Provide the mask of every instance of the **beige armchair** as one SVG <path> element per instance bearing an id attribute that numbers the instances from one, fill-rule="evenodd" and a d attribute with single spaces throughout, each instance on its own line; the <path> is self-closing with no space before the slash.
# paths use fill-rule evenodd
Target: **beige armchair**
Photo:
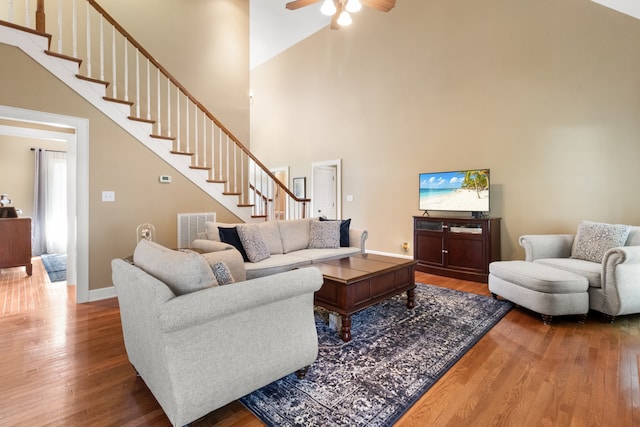
<path id="1" fill-rule="evenodd" d="M 322 285 L 322 275 L 317 268 L 303 268 L 252 280 L 244 280 L 243 274 L 236 273 L 236 283 L 213 286 L 210 262 L 222 259 L 235 272 L 234 264 L 242 266 L 242 259 L 237 251 L 221 250 L 207 260 L 195 253 L 179 253 L 142 240 L 134 255 L 135 266 L 118 258 L 112 261 L 113 282 L 117 290 L 125 345 L 130 362 L 149 388 L 174 426 L 185 425 L 226 404 L 291 373 L 301 373 L 316 360 L 318 344 L 313 307 L 314 294 Z M 231 258 L 235 253 L 240 259 L 236 262 Z"/>
<path id="2" fill-rule="evenodd" d="M 519 242 L 525 251 L 525 260 L 581 275 L 587 278 L 589 283 L 589 309 L 604 313 L 612 322 L 616 316 L 635 313 L 640 313 L 640 227 L 630 227 L 626 240 L 622 245 L 608 248 L 601 242 L 608 237 L 602 230 L 607 224 L 585 222 L 580 225 L 576 234 L 522 235 Z M 593 232 L 591 236 L 585 235 L 590 226 Z M 582 254 L 576 253 L 582 248 L 586 247 Z M 576 236 L 580 236 L 580 241 L 576 242 Z M 592 256 L 585 256 L 585 251 Z M 595 248 L 589 248 L 589 244 Z"/>

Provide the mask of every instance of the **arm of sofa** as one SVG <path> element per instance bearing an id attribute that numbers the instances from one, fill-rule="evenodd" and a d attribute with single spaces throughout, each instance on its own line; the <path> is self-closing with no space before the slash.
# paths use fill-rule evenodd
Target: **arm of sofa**
<path id="1" fill-rule="evenodd" d="M 312 294 L 319 289 L 324 281 L 319 270 L 313 267 L 308 267 L 228 285 L 211 288 L 181 296 L 170 300 L 161 305 L 161 313 L 158 318 L 161 329 L 165 332 L 171 332 L 220 319 L 230 315 L 245 311 L 249 311 L 256 307 L 265 305 L 304 294 Z"/>
<path id="2" fill-rule="evenodd" d="M 223 242 L 205 239 L 202 239 L 196 239 L 191 243 L 191 247 L 202 251 L 206 253 L 211 252 L 223 251 L 235 248 L 231 245 Z"/>
<path id="3" fill-rule="evenodd" d="M 366 240 L 368 237 L 368 231 L 359 229 L 349 228 L 349 236 L 350 246 L 360 248 L 362 253 L 366 253 L 365 244 Z"/>
<path id="4" fill-rule="evenodd" d="M 602 266 L 603 269 L 602 274 L 601 287 L 603 295 L 601 303 L 604 306 L 598 307 L 593 307 L 600 311 L 615 316 L 622 314 L 627 314 L 640 312 L 640 246 L 625 246 L 608 250 L 604 256 Z"/>
<path id="5" fill-rule="evenodd" d="M 547 234 L 545 235 L 524 235 L 520 237 L 519 244 L 525 249 L 525 260 L 530 262 L 537 259 L 548 258 L 570 258 L 572 247 L 575 235 L 571 234 Z"/>

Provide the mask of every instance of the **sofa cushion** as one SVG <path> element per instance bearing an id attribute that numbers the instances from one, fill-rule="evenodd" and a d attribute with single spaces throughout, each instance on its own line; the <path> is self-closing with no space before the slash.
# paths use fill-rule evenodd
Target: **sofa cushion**
<path id="1" fill-rule="evenodd" d="M 243 246 L 241 241 L 236 227 L 217 227 L 219 231 L 219 236 L 221 241 L 229 244 L 235 247 L 241 254 L 245 262 L 249 261 L 247 254 Z"/>
<path id="2" fill-rule="evenodd" d="M 262 235 L 257 225 L 253 224 L 241 224 L 241 225 L 236 226 L 239 238 L 250 262 L 258 262 L 267 258 L 269 258 L 270 254 L 269 250 L 262 237 Z"/>
<path id="3" fill-rule="evenodd" d="M 276 254 L 264 260 L 257 263 L 245 263 L 247 280 L 283 272 L 310 265 L 311 261 L 306 258 L 297 256 L 298 252 L 293 253 L 295 254 Z"/>
<path id="4" fill-rule="evenodd" d="M 257 224 L 263 239 L 268 248 L 271 255 L 283 253 L 283 247 L 281 238 L 280 234 L 280 230 L 277 221 L 267 221 L 262 223 Z"/>
<path id="5" fill-rule="evenodd" d="M 298 250 L 307 248 L 309 243 L 310 224 L 311 220 L 309 219 L 298 219 L 296 220 L 288 220 L 278 221 L 278 225 L 280 230 L 280 234 L 283 247 L 283 253 L 287 253 Z"/>
<path id="6" fill-rule="evenodd" d="M 533 263 L 537 263 L 558 269 L 578 274 L 587 278 L 590 287 L 599 288 L 601 287 L 601 278 L 602 266 L 601 264 L 583 260 L 568 258 L 543 258 L 541 259 L 536 259 Z"/>
<path id="7" fill-rule="evenodd" d="M 135 249 L 133 259 L 136 266 L 164 283 L 178 296 L 218 285 L 216 278 L 207 261 L 197 253 L 190 251 L 174 251 L 153 242 L 143 239 L 138 244 Z"/>
<path id="8" fill-rule="evenodd" d="M 340 222 L 336 221 L 311 221 L 310 225 L 309 242 L 308 248 L 338 248 L 340 245 Z"/>
<path id="9" fill-rule="evenodd" d="M 234 283 L 235 281 L 227 265 L 223 262 L 219 261 L 214 263 L 211 267 L 218 284 L 222 286 L 223 285 Z"/>
<path id="10" fill-rule="evenodd" d="M 351 219 L 341 220 L 330 220 L 323 217 L 319 217 L 320 221 L 340 221 L 340 247 L 350 247 L 350 241 L 349 230 Z"/>
<path id="11" fill-rule="evenodd" d="M 514 261 L 498 261 L 489 263 L 489 271 L 491 275 L 511 284 L 517 285 L 538 292 L 556 294 L 587 293 L 588 289 L 587 279 L 584 276 L 567 271 L 554 268 L 538 263 L 516 260 Z"/>
<path id="12" fill-rule="evenodd" d="M 587 221 L 583 221 L 579 226 L 576 236 L 573 243 L 571 258 L 601 263 L 606 251 L 612 248 L 624 246 L 627 240 L 631 227 L 626 225 L 599 223 Z"/>
<path id="13" fill-rule="evenodd" d="M 361 252 L 359 248 L 354 247 L 350 247 L 346 248 L 339 247 L 332 249 L 306 249 L 294 252 L 296 256 L 309 259 L 314 263 L 326 261 L 332 259 L 348 257 L 352 255 L 358 254 Z"/>

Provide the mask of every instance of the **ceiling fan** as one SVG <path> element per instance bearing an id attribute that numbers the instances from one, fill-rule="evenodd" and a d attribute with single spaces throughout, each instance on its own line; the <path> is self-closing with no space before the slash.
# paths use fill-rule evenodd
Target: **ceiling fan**
<path id="1" fill-rule="evenodd" d="M 321 12 L 326 15 L 332 16 L 331 25 L 331 29 L 339 29 L 352 23 L 350 14 L 359 11 L 363 5 L 375 9 L 385 12 L 389 11 L 395 6 L 396 0 L 296 0 L 286 3 L 286 8 L 290 10 L 294 10 L 323 1 Z"/>

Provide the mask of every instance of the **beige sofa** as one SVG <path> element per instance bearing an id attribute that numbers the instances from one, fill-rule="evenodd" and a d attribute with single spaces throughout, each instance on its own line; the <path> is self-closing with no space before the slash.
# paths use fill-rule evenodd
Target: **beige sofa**
<path id="1" fill-rule="evenodd" d="M 112 261 L 113 282 L 117 291 L 126 350 L 130 361 L 153 394 L 174 426 L 185 425 L 228 403 L 291 373 L 302 370 L 312 364 L 317 357 L 318 343 L 313 311 L 313 296 L 323 283 L 319 269 L 305 268 L 265 277 L 219 286 L 208 262 L 216 262 L 217 256 L 238 258 L 237 251 L 221 251 L 209 255 L 208 261 L 197 253 L 173 251 L 143 240 L 138 245 L 134 254 L 134 265 L 118 258 Z"/>
<path id="2" fill-rule="evenodd" d="M 635 313 L 640 313 L 640 227 L 582 221 L 575 234 L 522 235 L 519 241 L 525 252 L 526 261 L 583 276 L 588 280 L 589 308 L 605 314 L 612 320 L 616 316 Z"/>
<path id="3" fill-rule="evenodd" d="M 306 219 L 269 221 L 250 225 L 244 224 L 231 224 L 215 222 L 205 222 L 206 231 L 200 234 L 197 239 L 192 242 L 191 247 L 206 252 L 214 252 L 226 246 L 220 242 L 220 228 L 226 229 L 241 227 L 255 227 L 259 232 L 260 239 L 265 246 L 268 253 L 267 257 L 256 262 L 245 261 L 244 265 L 248 279 L 270 275 L 334 258 L 340 258 L 359 253 L 365 253 L 365 242 L 368 236 L 367 231 L 353 228 L 340 221 L 323 221 L 310 218 Z M 327 227 L 331 229 L 333 240 L 314 239 L 322 231 L 326 231 Z M 348 233 L 349 246 L 335 246 L 335 235 L 337 229 L 339 241 L 344 243 L 346 237 L 344 233 Z"/>

